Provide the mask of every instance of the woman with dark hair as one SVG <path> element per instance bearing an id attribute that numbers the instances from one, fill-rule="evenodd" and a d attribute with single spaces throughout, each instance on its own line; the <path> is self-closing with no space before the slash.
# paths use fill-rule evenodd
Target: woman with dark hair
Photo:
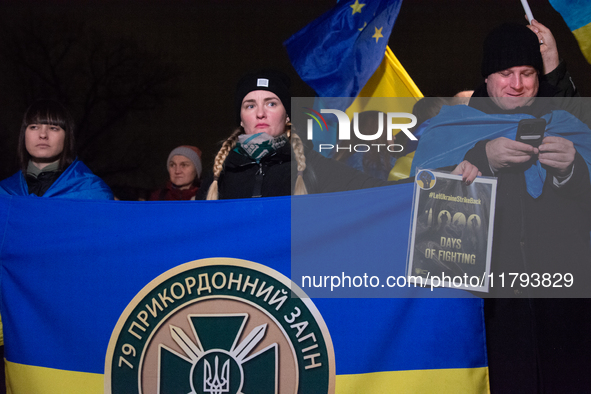
<path id="1" fill-rule="evenodd" d="M 108 186 L 80 161 L 75 158 L 74 122 L 69 112 L 64 106 L 57 102 L 49 100 L 40 100 L 33 103 L 25 113 L 21 127 L 18 142 L 18 156 L 20 171 L 0 183 L 0 194 L 27 196 L 31 195 L 47 197 L 82 199 L 113 199 L 112 193 Z"/>
<path id="2" fill-rule="evenodd" d="M 296 133 L 292 131 L 290 116 L 291 95 L 289 91 L 290 81 L 286 75 L 278 71 L 266 70 L 245 75 L 238 83 L 235 99 L 236 122 L 240 125 L 223 144 L 214 161 L 213 171 L 205 176 L 196 198 L 209 200 L 280 196 L 343 191 L 387 185 L 390 183 L 369 176 L 342 163 L 327 158 L 307 147 Z M 478 169 L 465 161 L 454 169 L 454 174 L 464 173 L 464 180 L 470 182 L 478 175 Z"/>

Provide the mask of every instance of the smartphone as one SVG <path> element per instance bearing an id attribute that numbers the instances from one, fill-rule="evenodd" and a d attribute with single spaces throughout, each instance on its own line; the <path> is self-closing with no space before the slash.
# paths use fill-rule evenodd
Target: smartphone
<path id="1" fill-rule="evenodd" d="M 528 144 L 534 147 L 539 147 L 544 137 L 545 130 L 546 126 L 546 119 L 540 119 L 536 118 L 534 119 L 523 119 L 519 121 L 516 137 L 516 141 Z"/>

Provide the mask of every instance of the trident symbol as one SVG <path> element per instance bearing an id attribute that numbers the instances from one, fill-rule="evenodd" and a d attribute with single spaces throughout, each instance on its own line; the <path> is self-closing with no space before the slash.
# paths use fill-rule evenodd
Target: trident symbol
<path id="1" fill-rule="evenodd" d="M 230 359 L 226 360 L 222 368 L 221 377 L 218 374 L 218 368 L 219 360 L 217 355 L 215 358 L 215 373 L 213 377 L 212 376 L 211 366 L 207 360 L 204 360 L 204 393 L 218 394 L 227 393 L 229 392 L 230 366 Z"/>

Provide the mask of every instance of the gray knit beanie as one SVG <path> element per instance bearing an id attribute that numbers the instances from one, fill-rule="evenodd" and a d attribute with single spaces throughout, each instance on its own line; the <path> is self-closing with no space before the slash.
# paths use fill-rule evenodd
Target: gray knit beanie
<path id="1" fill-rule="evenodd" d="M 167 164 L 171 161 L 172 157 L 176 155 L 181 155 L 188 158 L 194 165 L 196 169 L 197 173 L 197 178 L 200 178 L 202 172 L 201 153 L 200 149 L 194 146 L 183 145 L 176 148 L 171 151 L 168 157 Z"/>

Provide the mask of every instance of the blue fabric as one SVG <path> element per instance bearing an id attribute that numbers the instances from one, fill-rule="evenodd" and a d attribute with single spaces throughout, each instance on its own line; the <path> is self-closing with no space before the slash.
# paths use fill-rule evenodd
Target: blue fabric
<path id="1" fill-rule="evenodd" d="M 78 199 L 113 199 L 113 195 L 110 189 L 100 178 L 93 174 L 89 168 L 79 160 L 75 160 L 60 176 L 51 186 L 42 197 Z M 39 197 L 33 194 L 29 194 L 27 183 L 21 170 L 12 176 L 0 182 L 0 195 L 7 195 L 28 196 Z"/>
<path id="2" fill-rule="evenodd" d="M 423 134 L 413 160 L 411 171 L 411 176 L 416 173 L 417 168 L 436 168 L 453 165 L 462 161 L 465 155 L 478 141 L 503 137 L 515 139 L 519 120 L 524 119 L 530 119 L 535 117 L 525 114 L 487 114 L 476 109 L 463 105 L 444 106 L 437 117 L 432 118 L 430 124 Z M 591 131 L 588 126 L 566 111 L 558 110 L 542 116 L 547 122 L 545 136 L 558 136 L 572 141 L 578 153 L 583 157 L 591 174 Z M 546 171 L 537 160 L 525 173 L 528 193 L 535 198 L 540 197 L 546 176 Z"/>
<path id="3" fill-rule="evenodd" d="M 127 304 L 150 281 L 168 269 L 189 261 L 212 257 L 228 257 L 250 260 L 270 267 L 290 277 L 294 252 L 319 269 L 330 268 L 330 274 L 340 274 L 344 265 L 358 268 L 353 274 L 377 275 L 375 268 L 380 266 L 390 275 L 403 275 L 405 271 L 407 239 L 413 189 L 411 183 L 358 191 L 305 196 L 192 202 L 133 202 L 83 201 L 0 196 L 0 261 L 2 316 L 4 321 L 7 361 L 74 371 L 103 373 L 106 350 L 111 333 Z M 379 299 L 326 298 L 314 300 L 329 329 L 335 350 L 337 374 L 347 374 L 416 369 L 483 367 L 487 365 L 481 299 L 411 299 L 401 298 Z M 53 233 L 50 241 L 35 235 Z M 421 293 L 436 293 L 418 287 Z M 374 289 L 387 294 L 389 288 Z"/>
<path id="4" fill-rule="evenodd" d="M 572 31 L 591 23 L 591 2 L 588 0 L 549 0 L 554 9 L 560 13 L 570 29 Z"/>
<path id="5" fill-rule="evenodd" d="M 332 9 L 289 38 L 284 44 L 294 67 L 302 79 L 322 97 L 339 97 L 344 99 L 332 108 L 347 108 L 358 94 L 376 70 L 383 58 L 390 34 L 401 5 L 402 0 L 377 0 L 364 2 L 360 12 L 354 12 L 352 6 L 357 2 L 350 0 L 340 2 Z M 381 29 L 382 38 L 377 39 L 373 37 L 376 33 L 376 29 Z"/>
<path id="6" fill-rule="evenodd" d="M 416 130 L 413 134 L 417 139 L 418 140 L 411 140 L 409 139 L 405 147 L 405 151 L 407 155 L 408 154 L 416 150 L 418 146 L 420 139 L 424 132 L 428 127 L 430 123 L 431 119 L 428 119 L 422 123 L 418 126 Z"/>
<path id="7" fill-rule="evenodd" d="M 485 346 L 484 330 L 480 332 L 473 327 L 483 327 L 485 322 L 473 320 L 474 326 L 469 328 L 465 322 L 483 315 L 483 301 L 479 299 L 356 299 L 315 299 L 314 302 L 321 311 L 329 328 L 335 351 L 337 374 L 348 374 L 429 369 L 474 368 L 487 366 Z M 343 317 L 326 311 L 335 308 L 339 312 L 348 316 L 356 324 L 344 324 Z M 438 324 L 433 322 L 434 317 L 441 319 L 443 330 L 439 331 L 435 328 Z M 373 323 L 379 315 L 379 324 Z M 447 314 L 452 311 L 453 317 Z"/>
<path id="8" fill-rule="evenodd" d="M 373 177 L 379 179 L 386 181 L 388 177 L 390 171 L 394 166 L 396 162 L 396 158 L 392 156 L 388 156 L 389 162 L 386 166 L 382 168 L 378 168 L 378 163 L 372 163 L 365 169 L 363 161 L 365 155 L 370 154 L 367 152 L 355 152 L 347 159 L 346 164 L 355 169 L 359 171 L 364 172 Z"/>

